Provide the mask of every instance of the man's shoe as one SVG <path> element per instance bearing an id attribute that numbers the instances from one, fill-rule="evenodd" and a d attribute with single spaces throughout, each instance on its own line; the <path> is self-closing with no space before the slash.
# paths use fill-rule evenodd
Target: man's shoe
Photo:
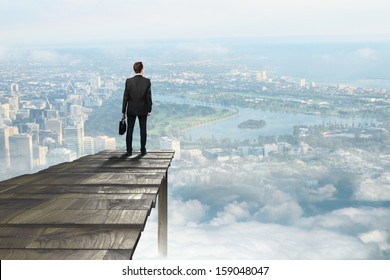
<path id="1" fill-rule="evenodd" d="M 132 156 L 132 152 L 127 152 L 126 155 L 127 157 L 131 157 Z"/>
<path id="2" fill-rule="evenodd" d="M 141 155 L 146 155 L 147 153 L 146 149 L 142 149 L 144 150 L 141 150 Z"/>

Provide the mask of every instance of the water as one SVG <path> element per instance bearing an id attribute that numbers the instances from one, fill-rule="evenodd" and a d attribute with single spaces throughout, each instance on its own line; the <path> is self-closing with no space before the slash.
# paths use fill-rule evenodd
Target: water
<path id="1" fill-rule="evenodd" d="M 200 127 L 195 127 L 183 132 L 182 136 L 191 136 L 193 140 L 195 140 L 203 137 L 210 138 L 211 135 L 217 139 L 229 138 L 233 140 L 255 140 L 260 136 L 268 136 L 293 135 L 293 127 L 297 125 L 311 125 L 331 123 L 345 124 L 352 125 L 353 122 L 359 122 L 360 120 L 349 118 L 343 118 L 335 116 L 307 115 L 309 114 L 295 114 L 279 112 L 274 112 L 259 110 L 244 108 L 239 108 L 239 116 L 213 123 Z M 266 126 L 260 129 L 241 129 L 237 126 L 248 119 L 263 120 L 266 122 Z"/>

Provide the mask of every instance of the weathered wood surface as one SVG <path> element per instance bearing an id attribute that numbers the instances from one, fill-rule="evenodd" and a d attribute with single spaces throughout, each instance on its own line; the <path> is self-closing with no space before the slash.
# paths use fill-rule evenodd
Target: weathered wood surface
<path id="1" fill-rule="evenodd" d="M 18 197 L 17 199 L 5 199 L 0 197 L 0 210 L 17 210 L 21 209 L 38 210 L 108 210 L 149 210 L 153 205 L 155 197 L 151 196 L 137 199 L 107 199 L 106 197 L 102 199 L 94 197 L 84 198 L 52 198 L 36 197 L 30 195 L 30 197 L 26 196 L 22 198 Z"/>
<path id="2" fill-rule="evenodd" d="M 140 184 L 138 185 L 105 186 L 95 185 L 58 185 L 54 186 L 46 185 L 22 185 L 0 186 L 0 196 L 7 194 L 27 193 L 32 194 L 69 194 L 73 193 L 88 194 L 131 194 L 146 193 L 157 194 L 160 185 L 144 185 Z"/>
<path id="3" fill-rule="evenodd" d="M 165 174 L 159 172 L 149 173 L 119 173 L 114 170 L 113 172 L 89 173 L 45 173 L 41 172 L 33 174 L 29 176 L 23 176 L 15 178 L 11 183 L 14 185 L 83 185 L 124 185 L 131 184 L 144 185 L 149 184 L 160 185 Z M 0 185 L 9 185 L 11 182 L 7 182 L 7 184 L 4 183 Z"/>
<path id="4" fill-rule="evenodd" d="M 50 249 L 46 250 L 38 249 L 0 249 L 0 259 L 3 260 L 9 259 L 7 260 L 120 260 L 131 259 L 133 252 L 132 250 L 67 250 L 69 249 L 62 250 Z"/>
<path id="5" fill-rule="evenodd" d="M 92 227 L 85 228 L 73 227 L 62 228 L 60 227 L 30 227 L 26 226 L 21 229 L 21 227 L 8 227 L 1 227 L 0 237 L 4 242 L 0 243 L 0 248 L 27 249 L 80 249 L 84 250 L 89 249 L 133 249 L 141 234 L 141 230 L 135 229 L 96 228 Z"/>
<path id="6" fill-rule="evenodd" d="M 123 157 L 123 151 L 104 151 L 97 154 L 83 157 L 73 162 L 60 164 L 34 174 L 23 175 L 0 183 L 0 259 L 131 259 L 152 207 L 154 207 L 162 182 L 165 182 L 168 169 L 174 153 L 170 151 L 153 151 L 144 156 Z"/>
<path id="7" fill-rule="evenodd" d="M 170 160 L 164 159 L 161 160 L 155 159 L 146 160 L 146 159 L 134 161 L 118 160 L 96 159 L 96 161 L 75 161 L 71 163 L 65 163 L 57 165 L 41 171 L 39 172 L 57 172 L 61 171 L 68 170 L 76 171 L 81 168 L 94 169 L 106 168 L 109 169 L 122 169 L 129 170 L 130 167 L 132 171 L 133 170 L 140 171 L 139 169 L 150 169 L 154 170 L 161 169 L 164 171 L 168 168 L 170 164 Z"/>

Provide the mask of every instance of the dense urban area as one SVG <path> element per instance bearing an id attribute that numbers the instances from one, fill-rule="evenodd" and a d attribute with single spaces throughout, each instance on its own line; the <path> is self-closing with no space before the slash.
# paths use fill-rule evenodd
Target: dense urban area
<path id="1" fill-rule="evenodd" d="M 283 161 L 314 157 L 318 154 L 327 155 L 334 153 L 350 153 L 356 156 L 358 152 L 378 153 L 374 158 L 386 160 L 388 154 L 390 110 L 389 89 L 362 88 L 339 84 L 320 84 L 300 78 L 270 76 L 265 69 L 252 69 L 213 65 L 210 61 L 157 65 L 148 73 L 153 82 L 154 110 L 149 122 L 149 148 L 169 147 L 178 149 L 177 159 L 205 158 L 219 161 L 249 157 L 253 160 L 274 160 Z M 120 112 L 124 80 L 131 75 L 131 69 L 115 69 L 115 65 L 110 65 L 98 60 L 76 59 L 47 65 L 37 62 L 1 65 L 0 97 L 1 127 L 0 149 L 2 165 L 2 179 L 24 172 L 32 172 L 60 162 L 73 160 L 81 156 L 107 149 L 124 149 L 124 138 L 117 135 L 116 125 Z M 317 125 L 297 125 L 286 135 L 262 136 L 261 129 L 267 123 L 261 119 L 242 121 L 239 128 L 258 130 L 257 139 L 230 139 L 228 132 L 221 140 L 207 134 L 195 140 L 180 132 L 192 127 L 203 126 L 238 116 L 241 108 L 249 108 L 261 111 L 281 112 L 289 114 L 307 114 L 315 116 L 336 116 L 339 120 L 332 122 L 323 122 Z M 261 122 L 260 127 L 244 127 L 249 122 Z"/>

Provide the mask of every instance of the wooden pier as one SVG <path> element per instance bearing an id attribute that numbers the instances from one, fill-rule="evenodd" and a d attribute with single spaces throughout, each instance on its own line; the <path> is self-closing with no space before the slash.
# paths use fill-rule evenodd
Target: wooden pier
<path id="1" fill-rule="evenodd" d="M 167 192 L 168 170 L 174 155 L 174 151 L 153 151 L 143 156 L 139 155 L 125 157 L 123 151 L 104 151 L 93 155 L 85 156 L 75 161 L 59 164 L 34 174 L 24 175 L 0 182 L 0 259 L 38 259 L 68 259 L 78 260 L 87 259 L 95 260 L 104 259 L 131 259 L 152 208 L 158 203 L 158 251 L 163 255 L 167 255 Z"/>

